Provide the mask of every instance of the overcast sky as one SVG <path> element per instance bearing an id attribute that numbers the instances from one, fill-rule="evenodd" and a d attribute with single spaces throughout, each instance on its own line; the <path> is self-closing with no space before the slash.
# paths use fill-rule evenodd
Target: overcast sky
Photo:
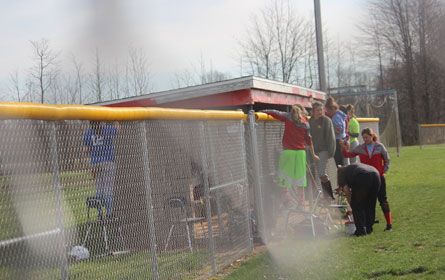
<path id="1" fill-rule="evenodd" d="M 165 78 L 173 73 L 189 68 L 199 60 L 201 53 L 207 61 L 211 61 L 214 69 L 224 72 L 230 72 L 233 77 L 239 75 L 236 58 L 237 40 L 241 38 L 252 13 L 265 6 L 268 0 L 54 0 L 1 0 L 0 13 L 0 88 L 5 92 L 9 74 L 17 70 L 22 72 L 30 66 L 32 54 L 30 40 L 48 39 L 53 50 L 62 50 L 61 57 L 67 57 L 71 52 L 77 56 L 91 55 L 95 39 L 100 38 L 101 43 L 118 52 L 130 42 L 147 49 L 151 63 L 151 72 L 155 73 L 155 90 L 163 90 L 168 88 Z M 323 25 L 329 29 L 331 35 L 346 41 L 355 31 L 355 25 L 363 14 L 363 4 L 366 0 L 321 0 Z M 300 13 L 313 16 L 313 0 L 293 0 Z M 93 26 L 102 26 L 97 29 Z"/>

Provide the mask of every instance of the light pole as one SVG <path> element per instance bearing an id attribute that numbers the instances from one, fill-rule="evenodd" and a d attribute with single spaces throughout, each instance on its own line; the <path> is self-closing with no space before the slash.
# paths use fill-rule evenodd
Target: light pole
<path id="1" fill-rule="evenodd" d="M 314 0 L 314 4 L 315 24 L 316 37 L 317 51 L 318 64 L 319 82 L 319 89 L 324 92 L 327 92 L 326 79 L 324 61 L 323 43 L 322 34 L 321 12 L 320 9 L 320 0 Z"/>

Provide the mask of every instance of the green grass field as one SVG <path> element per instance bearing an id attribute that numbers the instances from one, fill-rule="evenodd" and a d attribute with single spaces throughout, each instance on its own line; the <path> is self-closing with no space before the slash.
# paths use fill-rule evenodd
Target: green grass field
<path id="1" fill-rule="evenodd" d="M 445 149 L 441 148 L 420 150 L 418 146 L 404 147 L 400 157 L 391 153 L 391 165 L 387 180 L 388 199 L 390 204 L 394 231 L 384 233 L 385 221 L 379 206 L 377 206 L 377 219 L 382 222 L 375 225 L 374 234 L 359 238 L 341 233 L 327 235 L 316 239 L 295 234 L 279 244 L 269 246 L 268 251 L 258 255 L 243 264 L 224 279 L 415 279 L 445 279 L 445 196 Z"/>
<path id="2" fill-rule="evenodd" d="M 151 250 L 142 250 L 115 256 L 98 256 L 105 253 L 101 227 L 93 227 L 89 235 L 97 238 L 90 238 L 86 244 L 90 252 L 90 259 L 76 262 L 70 260 L 68 267 L 68 275 L 70 279 L 104 279 L 108 278 L 125 279 L 145 279 L 153 274 Z M 95 191 L 94 182 L 89 172 L 67 172 L 60 175 L 62 190 L 61 194 L 63 201 L 65 230 L 76 233 L 68 245 L 68 249 L 75 245 L 81 244 L 87 229 L 87 209 L 85 205 L 85 198 L 94 195 Z M 61 271 L 57 265 L 59 261 L 55 259 L 58 255 L 48 254 L 44 256 L 48 258 L 40 261 L 41 255 L 35 255 L 21 244 L 7 249 L 0 248 L 0 279 L 60 279 Z M 192 253 L 186 249 L 182 251 L 158 252 L 158 271 L 160 279 L 192 279 L 211 272 L 209 261 L 209 251 L 205 249 L 195 249 Z M 0 185 L 0 241 L 21 236 L 21 227 L 18 216 L 14 207 L 13 194 L 11 190 L 10 177 L 6 176 L 0 176 Z M 25 203 L 35 211 L 27 211 L 37 213 L 36 218 L 41 219 L 43 209 L 51 209 L 54 204 L 54 193 L 50 174 L 37 174 L 26 177 L 26 182 L 32 182 L 31 188 L 35 192 L 20 195 L 21 204 Z M 47 219 L 41 229 L 37 226 L 41 223 L 35 223 L 34 232 L 42 232 L 55 227 L 55 211 L 48 211 L 44 213 Z M 108 227 L 108 235 L 111 249 L 120 249 L 121 244 L 117 237 L 117 228 Z M 53 236 L 41 238 L 41 246 L 50 248 L 54 245 Z M 20 261 L 13 256 L 20 256 Z M 15 250 L 18 254 L 14 254 L 11 250 Z M 92 212 L 95 219 L 96 211 Z M 16 200 L 19 195 L 15 192 Z M 46 204 L 50 207 L 41 207 Z"/>
<path id="3" fill-rule="evenodd" d="M 91 259 L 70 264 L 68 268 L 68 273 L 69 279 L 150 279 L 153 274 L 150 251 L 141 251 L 132 254 L 116 256 L 97 257 Z M 186 251 L 180 252 L 158 253 L 158 271 L 160 279 L 193 279 L 203 274 L 208 274 L 212 271 L 208 262 L 209 254 L 209 250 L 197 250 L 193 252 Z M 4 266 L 0 267 L 0 279 L 60 279 L 61 273 L 60 269 L 55 264 L 53 267 L 40 265 L 39 267 L 18 267 Z"/>

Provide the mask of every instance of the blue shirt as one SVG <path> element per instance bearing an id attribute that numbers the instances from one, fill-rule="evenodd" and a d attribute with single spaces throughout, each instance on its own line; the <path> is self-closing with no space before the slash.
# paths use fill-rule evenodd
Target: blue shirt
<path id="1" fill-rule="evenodd" d="M 110 126 L 102 126 L 101 129 L 101 134 L 98 136 L 93 128 L 88 129 L 85 133 L 83 137 L 83 145 L 89 147 L 90 157 L 90 163 L 95 164 L 100 162 L 109 161 L 114 162 L 115 158 L 113 140 L 117 134 L 117 128 Z"/>
<path id="2" fill-rule="evenodd" d="M 370 145 L 365 144 L 368 151 L 368 155 L 371 159 L 372 153 L 373 151 L 375 146 L 375 142 L 374 142 Z"/>
<path id="3" fill-rule="evenodd" d="M 347 117 L 347 115 L 343 112 L 339 110 L 334 114 L 334 115 L 332 119 L 336 139 L 342 139 L 346 137 L 346 125 L 345 121 Z"/>

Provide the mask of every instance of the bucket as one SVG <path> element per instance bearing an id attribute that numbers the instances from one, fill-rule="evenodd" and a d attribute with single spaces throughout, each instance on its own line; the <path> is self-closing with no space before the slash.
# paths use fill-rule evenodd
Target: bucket
<path id="1" fill-rule="evenodd" d="M 356 229 L 355 225 L 353 221 L 348 221 L 346 222 L 345 223 L 345 233 L 348 234 L 354 234 L 354 233 Z"/>

